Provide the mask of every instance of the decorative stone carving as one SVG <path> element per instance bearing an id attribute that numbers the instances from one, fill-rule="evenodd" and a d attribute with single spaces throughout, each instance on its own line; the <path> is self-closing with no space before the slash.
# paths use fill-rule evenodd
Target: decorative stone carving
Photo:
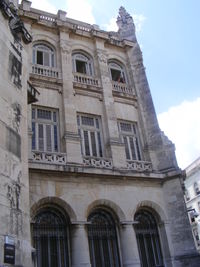
<path id="1" fill-rule="evenodd" d="M 20 201 L 21 185 L 20 180 L 21 174 L 21 170 L 18 175 L 17 181 L 12 181 L 12 183 L 7 185 L 7 197 L 10 203 L 10 208 L 13 209 L 20 210 Z"/>
<path id="2" fill-rule="evenodd" d="M 67 41 L 61 40 L 60 42 L 61 52 L 67 54 L 71 54 L 71 47 Z"/>
<path id="3" fill-rule="evenodd" d="M 98 60 L 102 63 L 107 64 L 107 57 L 104 53 L 100 52 L 98 52 L 97 55 Z"/>
<path id="4" fill-rule="evenodd" d="M 21 118 L 21 106 L 20 104 L 16 102 L 17 103 L 12 104 L 13 115 L 12 118 L 13 116 L 12 121 L 12 125 L 15 130 L 19 133 L 20 124 Z"/>
<path id="5" fill-rule="evenodd" d="M 9 23 L 10 29 L 14 37 L 17 41 L 21 41 L 21 38 L 25 43 L 29 43 L 32 41 L 32 37 L 31 36 L 28 32 L 24 26 L 24 24 L 19 17 L 17 13 L 17 10 L 13 3 L 8 3 L 4 0 L 1 0 L 0 3 L 0 8 L 4 16 L 8 19 L 9 19 Z"/>

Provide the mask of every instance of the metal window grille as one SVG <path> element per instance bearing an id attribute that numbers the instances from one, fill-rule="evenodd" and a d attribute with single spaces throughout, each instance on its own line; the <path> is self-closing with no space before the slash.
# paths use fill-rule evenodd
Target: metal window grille
<path id="1" fill-rule="evenodd" d="M 34 246 L 36 249 L 37 267 L 69 267 L 69 259 L 68 236 L 68 225 L 66 221 L 60 213 L 53 209 L 46 209 L 41 212 L 36 216 L 35 221 L 32 225 L 32 233 Z"/>
<path id="2" fill-rule="evenodd" d="M 117 238 L 116 227 L 115 223 L 113 219 L 109 213 L 103 210 L 97 210 L 90 215 L 88 219 L 91 223 L 88 227 L 88 234 L 89 244 L 91 263 L 92 267 L 119 267 L 120 265 L 118 245 Z"/>
<path id="3" fill-rule="evenodd" d="M 135 229 L 140 258 L 142 267 L 163 267 L 163 261 L 162 254 L 159 237 L 157 226 L 155 219 L 151 213 L 147 211 L 142 210 L 137 213 L 134 220 L 139 222 L 135 225 Z"/>

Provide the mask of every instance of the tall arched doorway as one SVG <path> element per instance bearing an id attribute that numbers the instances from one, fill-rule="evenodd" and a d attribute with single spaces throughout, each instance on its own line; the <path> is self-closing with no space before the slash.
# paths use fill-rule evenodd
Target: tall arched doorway
<path id="1" fill-rule="evenodd" d="M 141 210 L 136 213 L 134 220 L 138 222 L 139 223 L 135 224 L 135 229 L 138 247 L 140 257 L 141 265 L 143 267 L 158 267 L 164 266 L 163 264 L 163 260 L 160 242 L 158 230 L 156 221 L 153 215 L 149 211 L 145 210 Z"/>
<path id="2" fill-rule="evenodd" d="M 36 250 L 37 263 L 37 267 L 69 267 L 69 258 L 68 235 L 68 222 L 61 212 L 55 208 L 49 207 L 50 208 L 45 208 L 39 211 L 35 217 L 34 222 L 32 225 L 32 230 L 33 244 Z"/>
<path id="3" fill-rule="evenodd" d="M 89 244 L 91 263 L 92 267 L 119 267 L 120 265 L 118 242 L 115 222 L 110 213 L 102 209 L 98 209 L 93 212 L 89 216 L 88 220 L 91 224 L 88 225 L 88 232 Z"/>

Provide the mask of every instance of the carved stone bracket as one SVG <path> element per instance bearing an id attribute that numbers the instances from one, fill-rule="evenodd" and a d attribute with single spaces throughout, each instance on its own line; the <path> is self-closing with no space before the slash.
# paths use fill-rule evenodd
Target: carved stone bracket
<path id="1" fill-rule="evenodd" d="M 4 0 L 1 0 L 0 3 L 0 8 L 3 14 L 9 21 L 9 26 L 12 33 L 14 37 L 17 41 L 21 41 L 21 39 L 27 44 L 31 42 L 32 41 L 32 37 L 31 36 L 25 27 L 24 24 L 19 17 L 17 13 L 17 10 L 13 3 L 8 3 Z"/>
<path id="2" fill-rule="evenodd" d="M 97 52 L 96 56 L 99 61 L 100 62 L 106 64 L 107 64 L 108 55 L 102 50 L 97 50 Z"/>

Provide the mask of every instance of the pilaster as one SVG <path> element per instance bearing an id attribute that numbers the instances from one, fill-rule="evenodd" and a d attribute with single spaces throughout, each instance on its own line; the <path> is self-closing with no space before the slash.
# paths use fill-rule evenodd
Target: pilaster
<path id="1" fill-rule="evenodd" d="M 90 260 L 89 249 L 88 238 L 86 228 L 86 222 L 73 222 L 72 231 L 72 267 L 80 267 L 82 266 L 87 267 L 91 267 Z"/>
<path id="2" fill-rule="evenodd" d="M 75 96 L 73 86 L 73 75 L 71 51 L 70 39 L 69 38 L 69 33 L 60 30 L 60 42 L 61 54 L 61 58 L 63 81 L 63 95 L 64 117 L 64 126 L 65 132 L 64 136 L 66 148 L 67 156 L 67 161 L 70 163 L 82 163 L 81 149 L 80 144 L 80 139 L 78 135 L 77 121 L 76 114 L 76 109 L 74 104 L 75 102 Z"/>
<path id="3" fill-rule="evenodd" d="M 103 97 L 104 113 L 106 125 L 107 132 L 106 141 L 105 139 L 106 143 L 107 150 L 109 154 L 108 156 L 112 157 L 114 167 L 121 168 L 125 166 L 126 162 L 124 146 L 121 141 L 119 137 L 119 133 L 117 124 L 117 120 L 114 103 L 114 99 L 112 93 L 112 85 L 109 71 L 108 66 L 108 56 L 104 48 L 104 42 L 99 40 L 96 40 L 96 54 L 98 61 L 101 80 L 103 91 Z"/>
<path id="4" fill-rule="evenodd" d="M 140 267 L 140 262 L 138 250 L 137 245 L 136 237 L 135 232 L 133 228 L 133 223 L 125 222 L 122 224 L 121 225 L 120 230 L 121 244 L 122 254 L 122 258 L 123 266 L 126 267 Z"/>

